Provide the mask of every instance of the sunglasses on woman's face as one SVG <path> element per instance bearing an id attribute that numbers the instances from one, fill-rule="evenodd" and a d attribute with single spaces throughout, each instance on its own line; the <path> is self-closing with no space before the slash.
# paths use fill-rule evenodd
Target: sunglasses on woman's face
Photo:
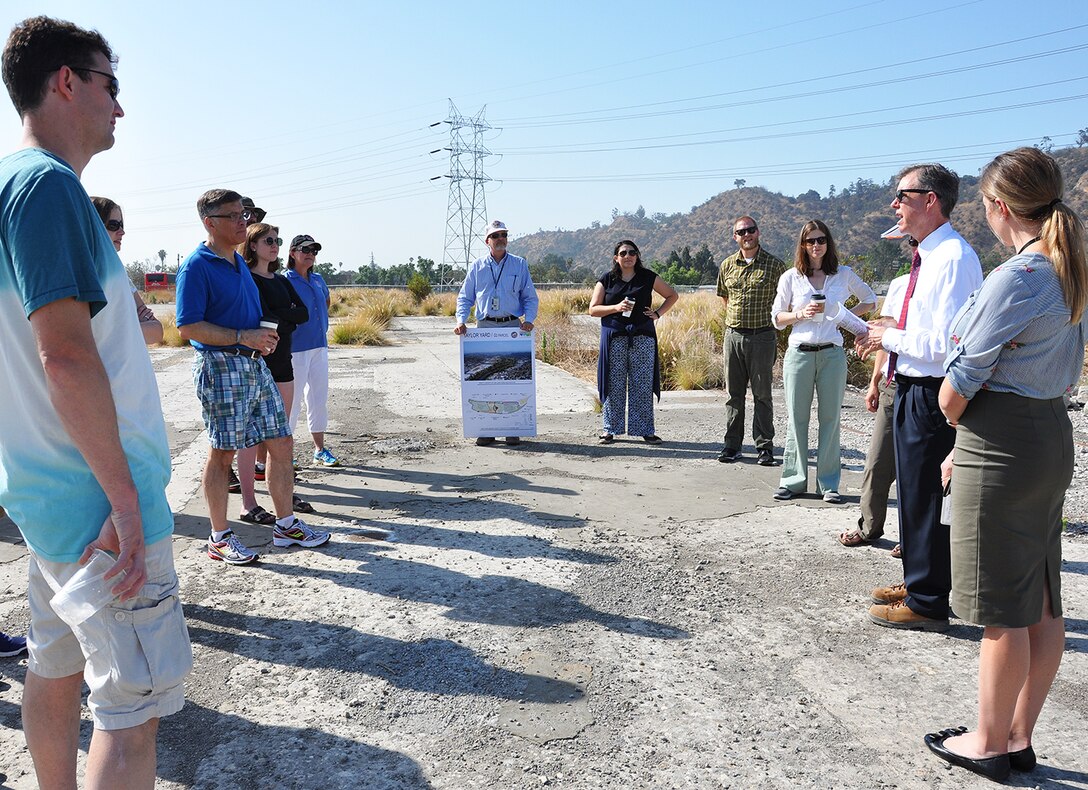
<path id="1" fill-rule="evenodd" d="M 263 241 L 270 246 L 281 246 L 283 242 L 282 238 L 274 237 L 264 237 Z"/>
<path id="2" fill-rule="evenodd" d="M 817 237 L 805 238 L 805 244 L 812 246 L 822 245 L 826 245 L 827 241 L 827 236 L 821 236 Z"/>
<path id="3" fill-rule="evenodd" d="M 618 252 L 618 257 L 636 257 L 637 259 L 638 254 L 637 250 L 625 249 Z"/>
<path id="4" fill-rule="evenodd" d="M 116 232 L 124 228 L 123 221 L 117 220 L 108 220 L 105 224 L 108 231 L 111 232 Z"/>
<path id="5" fill-rule="evenodd" d="M 312 254 L 316 255 L 319 250 L 316 246 L 304 246 L 299 248 L 300 253 L 308 254 Z"/>

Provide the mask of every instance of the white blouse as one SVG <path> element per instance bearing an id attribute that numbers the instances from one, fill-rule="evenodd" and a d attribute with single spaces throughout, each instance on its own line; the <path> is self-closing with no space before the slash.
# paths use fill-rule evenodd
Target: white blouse
<path id="1" fill-rule="evenodd" d="M 820 291 L 826 298 L 823 321 L 806 319 L 793 324 L 788 342 L 791 347 L 796 347 L 803 343 L 813 345 L 831 343 L 842 346 L 842 336 L 835 322 L 831 320 L 851 295 L 857 297 L 860 303 L 876 304 L 876 294 L 849 266 L 840 266 L 835 274 L 826 277 L 824 285 Z M 807 277 L 792 267 L 780 277 L 771 312 L 771 322 L 779 331 L 787 325 L 778 323 L 776 319 L 779 313 L 800 310 L 811 301 L 817 290 L 812 286 Z"/>

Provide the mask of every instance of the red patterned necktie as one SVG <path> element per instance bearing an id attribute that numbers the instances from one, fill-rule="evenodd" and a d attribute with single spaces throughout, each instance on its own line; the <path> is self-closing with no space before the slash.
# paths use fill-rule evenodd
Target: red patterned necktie
<path id="1" fill-rule="evenodd" d="M 909 304 L 917 283 L 920 266 L 920 254 L 917 247 L 915 246 L 912 260 L 909 279 L 897 327 L 900 331 L 905 328 Z M 890 354 L 888 379 L 892 380 L 895 375 L 898 354 L 894 352 Z"/>

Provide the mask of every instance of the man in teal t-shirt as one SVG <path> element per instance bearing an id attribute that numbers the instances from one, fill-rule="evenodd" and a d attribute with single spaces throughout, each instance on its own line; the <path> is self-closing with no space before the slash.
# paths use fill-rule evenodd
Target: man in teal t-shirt
<path id="1" fill-rule="evenodd" d="M 113 146 L 115 122 L 122 116 L 112 50 L 99 33 L 38 16 L 14 27 L 3 51 L 3 78 L 24 126 L 21 150 L 0 160 L 0 402 L 0 504 L 20 529 L 28 544 L 29 660 L 23 699 L 23 727 L 40 786 L 75 786 L 82 682 L 89 687 L 88 703 L 94 724 L 84 777 L 87 785 L 152 789 L 155 777 L 155 737 L 159 718 L 182 709 L 183 681 L 193 663 L 180 603 L 171 542 L 173 519 L 165 494 L 171 466 L 157 386 L 132 303 L 126 272 L 79 178 L 92 156 Z M 107 576 L 117 598 L 81 623 L 69 624 L 50 608 L 50 598 L 97 548 L 117 556 Z"/>

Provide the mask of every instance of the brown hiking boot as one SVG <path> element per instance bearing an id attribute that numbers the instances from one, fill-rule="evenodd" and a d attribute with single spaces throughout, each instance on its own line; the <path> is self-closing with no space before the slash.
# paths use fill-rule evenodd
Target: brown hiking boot
<path id="1" fill-rule="evenodd" d="M 904 583 L 898 583 L 890 586 L 878 587 L 873 590 L 871 596 L 871 600 L 873 604 L 891 604 L 906 599 L 907 593 Z"/>
<path id="2" fill-rule="evenodd" d="M 945 631 L 949 625 L 948 619 L 939 620 L 927 617 L 916 613 L 907 606 L 904 601 L 898 601 L 890 604 L 875 604 L 869 608 L 869 617 L 871 621 L 879 625 L 892 628 L 914 630 L 937 631 Z"/>

